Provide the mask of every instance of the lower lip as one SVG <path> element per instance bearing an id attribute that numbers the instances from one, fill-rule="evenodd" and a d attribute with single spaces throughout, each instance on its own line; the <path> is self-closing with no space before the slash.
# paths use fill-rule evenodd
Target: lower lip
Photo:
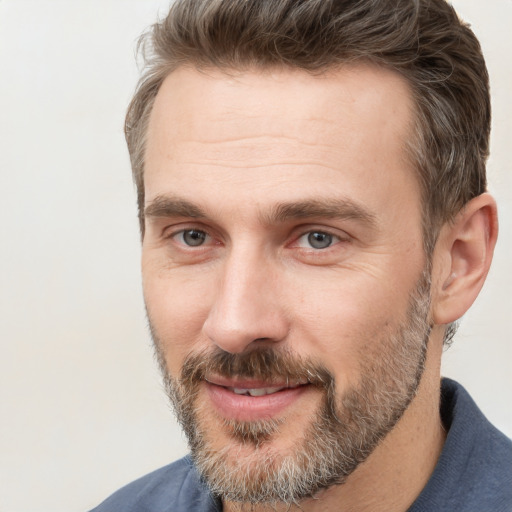
<path id="1" fill-rule="evenodd" d="M 310 387 L 310 385 L 304 385 L 293 388 L 288 388 L 272 394 L 255 397 L 244 395 L 239 395 L 224 387 L 207 382 L 205 382 L 206 389 L 210 399 L 214 406 L 223 417 L 230 419 L 241 421 L 253 421 L 273 418 L 281 413 L 301 397 Z"/>

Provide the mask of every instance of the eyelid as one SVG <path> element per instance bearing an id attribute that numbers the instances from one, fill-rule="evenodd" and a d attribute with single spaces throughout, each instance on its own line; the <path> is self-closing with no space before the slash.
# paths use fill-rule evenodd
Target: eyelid
<path id="1" fill-rule="evenodd" d="M 340 242 L 349 242 L 354 238 L 345 231 L 337 228 L 315 225 L 302 225 L 294 228 L 295 233 L 290 236 L 291 240 L 285 246 L 298 248 L 315 252 L 326 252 Z M 206 243 L 195 248 L 204 247 L 213 240 L 222 243 L 222 235 L 219 236 L 210 226 L 206 226 L 199 222 L 195 221 L 186 221 L 171 225 L 168 225 L 162 229 L 161 239 L 165 240 L 169 240 L 189 230 L 196 230 L 206 234 Z M 303 237 L 313 232 L 324 233 L 334 238 L 333 244 L 323 249 L 316 249 L 312 247 L 302 247 L 298 246 L 298 241 Z M 180 246 L 194 248 L 193 246 L 188 246 L 182 242 L 178 242 Z"/>
<path id="2" fill-rule="evenodd" d="M 212 234 L 211 230 L 204 226 L 191 222 L 183 222 L 163 228 L 161 236 L 163 242 L 171 243 L 181 250 L 188 251 L 195 251 L 204 250 L 207 248 L 212 246 L 216 238 L 214 234 Z M 179 240 L 179 236 L 183 236 L 186 231 L 197 231 L 205 234 L 205 240 L 202 244 L 195 246 L 186 244 L 183 239 Z"/>
<path id="3" fill-rule="evenodd" d="M 206 232 L 198 229 L 191 228 L 189 229 L 183 229 L 176 232 L 170 237 L 176 240 L 179 235 L 182 239 L 179 241 L 180 245 L 183 245 L 189 248 L 197 248 L 202 247 L 210 241 L 212 237 Z M 204 238 L 201 244 L 195 245 L 187 244 L 184 239 L 187 232 L 194 232 L 204 234 Z"/>
<path id="4" fill-rule="evenodd" d="M 208 236 L 212 236 L 210 229 L 196 222 L 186 222 L 186 221 L 170 225 L 166 225 L 161 232 L 161 237 L 164 239 L 168 239 L 180 233 L 191 230 L 194 230 L 206 233 Z"/>
<path id="5" fill-rule="evenodd" d="M 325 251 L 329 249 L 334 245 L 341 241 L 339 236 L 317 230 L 313 230 L 305 233 L 297 238 L 297 245 L 304 249 L 318 251 Z M 328 243 L 325 247 L 314 247 L 308 238 L 314 233 L 324 235 L 329 238 Z M 302 240 L 304 240 L 304 245 L 301 245 Z"/>
<path id="6" fill-rule="evenodd" d="M 328 227 L 320 226 L 302 226 L 298 229 L 296 231 L 297 234 L 293 237 L 292 245 L 297 243 L 303 237 L 312 233 L 322 233 L 330 236 L 342 242 L 352 240 L 352 237 L 345 231 L 339 229 Z"/>
<path id="7" fill-rule="evenodd" d="M 184 228 L 168 230 L 170 233 L 163 235 L 166 237 L 174 237 L 175 235 L 189 231 L 195 231 L 199 232 L 204 233 L 208 236 L 211 236 L 208 231 L 204 229 L 200 229 L 196 227 L 184 227 Z"/>

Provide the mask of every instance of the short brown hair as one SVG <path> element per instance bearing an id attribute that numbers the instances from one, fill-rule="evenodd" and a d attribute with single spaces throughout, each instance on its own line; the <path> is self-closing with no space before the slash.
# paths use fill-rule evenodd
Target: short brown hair
<path id="1" fill-rule="evenodd" d="M 276 66 L 298 68 L 311 73 L 320 73 L 334 67 L 362 59 L 393 70 L 406 79 L 411 88 L 416 106 L 414 135 L 408 143 L 408 150 L 417 168 L 423 197 L 425 249 L 428 255 L 432 252 L 440 225 L 455 216 L 468 200 L 486 191 L 485 165 L 488 154 L 490 126 L 490 105 L 488 75 L 479 43 L 468 25 L 459 20 L 453 8 L 443 0 L 175 0 L 166 18 L 153 26 L 141 41 L 146 50 L 146 69 L 127 112 L 125 130 L 138 195 L 139 217 L 144 230 L 144 155 L 147 126 L 154 100 L 165 77 L 176 68 L 185 64 L 203 68 L 214 67 L 222 69 L 262 69 Z"/>

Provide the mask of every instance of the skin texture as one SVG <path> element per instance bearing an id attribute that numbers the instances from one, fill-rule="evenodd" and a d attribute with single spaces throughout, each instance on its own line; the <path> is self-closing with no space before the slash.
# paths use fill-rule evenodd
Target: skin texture
<path id="1" fill-rule="evenodd" d="M 149 125 L 145 167 L 146 217 L 142 256 L 144 292 L 149 317 L 164 367 L 172 378 L 178 378 L 187 356 L 215 349 L 240 355 L 259 348 L 284 350 L 319 363 L 333 375 L 338 398 L 361 382 L 362 358 L 378 360 L 387 340 L 407 319 L 408 304 L 426 264 L 422 243 L 420 195 L 413 164 L 405 159 L 404 143 L 411 130 L 413 106 L 407 83 L 390 71 L 358 64 L 317 76 L 290 70 L 231 72 L 179 68 L 166 79 L 157 97 Z M 454 222 L 442 228 L 432 262 L 432 300 L 428 316 L 432 327 L 423 375 L 417 394 L 396 426 L 344 483 L 321 492 L 316 499 L 300 503 L 305 510 L 350 510 L 406 510 L 427 482 L 442 447 L 444 435 L 439 416 L 439 372 L 444 325 L 458 318 L 471 304 L 482 285 L 489 266 L 497 230 L 495 204 L 486 193 L 470 203 Z M 290 453 L 317 412 L 322 398 L 318 390 L 308 388 L 270 415 L 282 424 L 264 447 L 274 453 Z M 200 386 L 197 404 L 202 420 L 207 423 L 212 451 L 233 448 L 227 463 L 236 467 L 237 458 L 254 457 L 255 445 L 236 442 L 222 423 L 223 415 L 233 419 L 233 411 L 219 411 L 205 383 Z M 311 246 L 310 233 L 328 233 L 330 245 L 319 249 Z M 254 420 L 254 413 L 242 407 L 241 414 Z M 199 245 L 190 245 L 200 232 L 204 239 Z M 239 505 L 225 502 L 225 510 L 237 510 Z"/>

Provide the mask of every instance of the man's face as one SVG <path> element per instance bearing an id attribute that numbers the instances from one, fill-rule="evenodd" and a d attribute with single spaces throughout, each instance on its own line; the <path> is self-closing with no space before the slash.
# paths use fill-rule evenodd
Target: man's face
<path id="1" fill-rule="evenodd" d="M 169 75 L 157 96 L 149 126 L 145 168 L 146 222 L 142 262 L 145 301 L 154 337 L 175 406 L 188 435 L 196 461 L 215 491 L 234 501 L 297 500 L 344 480 L 397 422 L 413 397 L 423 368 L 428 327 L 428 279 L 422 241 L 420 194 L 413 167 L 405 156 L 404 145 L 411 130 L 412 102 L 407 85 L 393 73 L 373 67 L 353 66 L 317 78 L 298 71 L 255 72 L 223 74 L 183 68 Z"/>

